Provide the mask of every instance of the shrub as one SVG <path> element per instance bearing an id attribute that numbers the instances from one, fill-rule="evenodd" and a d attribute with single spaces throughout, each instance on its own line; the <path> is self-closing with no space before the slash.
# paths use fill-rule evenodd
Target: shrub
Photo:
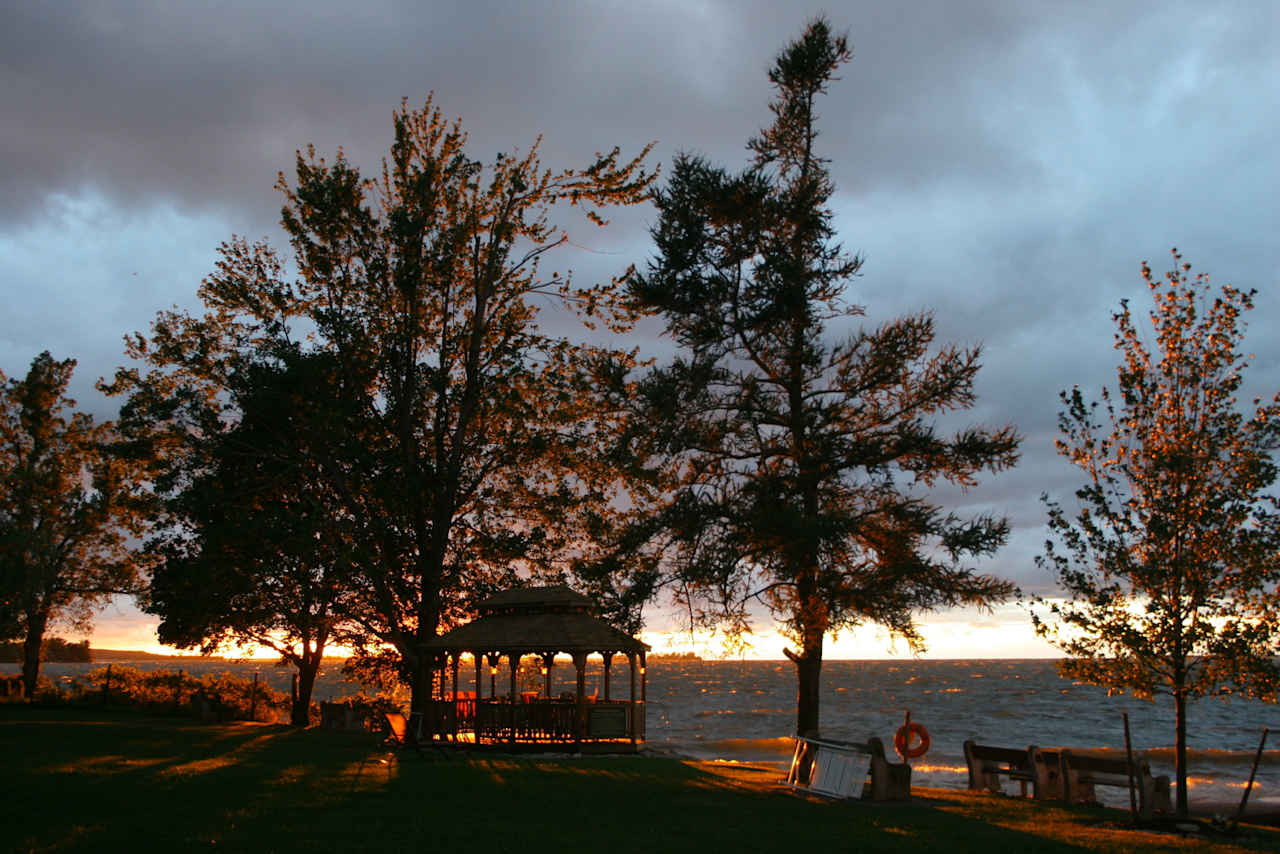
<path id="1" fill-rule="evenodd" d="M 110 703 L 139 706 L 153 712 L 188 714 L 219 720 L 255 720 L 270 722 L 288 718 L 290 701 L 288 696 L 262 683 L 225 673 L 197 676 L 181 671 L 158 670 L 144 671 L 120 664 L 91 670 L 87 676 L 96 696 Z"/>

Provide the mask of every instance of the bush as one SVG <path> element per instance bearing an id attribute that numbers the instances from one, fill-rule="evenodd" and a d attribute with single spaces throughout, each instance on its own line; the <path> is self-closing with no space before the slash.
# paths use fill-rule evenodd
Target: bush
<path id="1" fill-rule="evenodd" d="M 153 712 L 187 714 L 222 721 L 250 719 L 267 722 L 289 719 L 290 697 L 260 682 L 255 685 L 252 680 L 226 673 L 197 676 L 180 671 L 159 670 L 143 671 L 127 666 L 113 665 L 90 671 L 87 678 L 96 696 L 109 703 L 138 706 Z"/>

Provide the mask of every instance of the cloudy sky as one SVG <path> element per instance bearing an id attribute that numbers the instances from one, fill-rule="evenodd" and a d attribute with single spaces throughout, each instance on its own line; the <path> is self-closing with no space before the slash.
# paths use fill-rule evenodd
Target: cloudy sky
<path id="1" fill-rule="evenodd" d="M 202 4 L 9 0 L 0 32 L 0 371 L 20 377 L 40 350 L 80 360 L 74 390 L 82 407 L 108 418 L 114 409 L 91 385 L 122 362 L 121 336 L 145 328 L 160 308 L 190 306 L 219 242 L 235 234 L 279 240 L 276 174 L 292 167 L 295 150 L 311 142 L 324 154 L 343 146 L 351 160 L 372 173 L 390 142 L 392 112 L 402 99 L 419 106 L 431 92 L 446 115 L 462 118 L 475 158 L 528 147 L 539 134 L 546 166 L 575 167 L 616 144 L 628 154 L 655 140 L 654 163 L 689 149 L 736 168 L 745 163 L 744 141 L 769 121 L 767 68 L 776 52 L 818 12 L 849 33 L 855 56 L 822 104 L 820 144 L 837 182 L 836 218 L 843 244 L 866 257 L 864 273 L 849 289 L 872 323 L 906 311 L 932 310 L 941 340 L 983 345 L 985 356 L 973 422 L 1015 423 L 1026 437 L 1021 465 L 971 491 L 942 495 L 950 507 L 1006 513 L 1016 529 L 1008 548 L 983 568 L 1014 580 L 1030 593 L 1052 594 L 1050 580 L 1033 565 L 1045 533 L 1041 492 L 1067 497 L 1079 479 L 1053 452 L 1058 392 L 1077 383 L 1092 390 L 1115 379 L 1111 313 L 1124 297 L 1146 306 L 1140 261 L 1164 271 L 1172 245 L 1216 280 L 1260 291 L 1248 335 L 1251 389 L 1268 396 L 1280 388 L 1280 242 L 1277 6 L 1270 2 L 871 2 L 601 2 L 561 3 L 233 2 Z M 946 613 L 924 619 L 934 657 L 1047 654 L 1030 636 L 1025 612 L 1011 606 L 991 615 Z M 650 209 L 633 209 L 604 231 L 581 232 L 557 263 L 585 279 L 606 277 L 649 257 Z M 154 649 L 153 625 L 122 602 L 101 616 L 93 645 Z M 871 631 L 840 639 L 831 657 L 882 657 L 887 643 Z M 782 644 L 765 634 L 755 654 L 775 657 Z M 658 647 L 667 624 L 661 607 L 650 614 Z M 662 353 L 665 344 L 643 331 L 635 343 Z"/>

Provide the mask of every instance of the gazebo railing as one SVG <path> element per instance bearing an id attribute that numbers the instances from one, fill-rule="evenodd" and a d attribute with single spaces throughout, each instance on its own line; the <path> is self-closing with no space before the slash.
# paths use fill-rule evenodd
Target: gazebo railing
<path id="1" fill-rule="evenodd" d="M 584 703 L 583 708 L 585 717 L 582 737 L 578 737 L 578 704 L 572 701 L 540 699 L 512 704 L 502 699 L 469 699 L 433 700 L 428 707 L 426 721 L 428 730 L 434 737 L 449 740 L 457 739 L 460 733 L 472 733 L 476 743 L 548 743 L 586 741 L 644 740 L 642 706 L 626 701 L 600 701 Z"/>

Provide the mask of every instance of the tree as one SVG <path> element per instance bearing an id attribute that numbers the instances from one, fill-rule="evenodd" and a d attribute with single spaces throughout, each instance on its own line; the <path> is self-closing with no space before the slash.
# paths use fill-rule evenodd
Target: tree
<path id="1" fill-rule="evenodd" d="M 332 354 L 343 382 L 344 405 L 359 408 L 361 446 L 340 457 L 321 445 L 305 449 L 316 472 L 356 524 L 363 561 L 352 616 L 357 654 L 374 661 L 388 645 L 412 691 L 415 710 L 429 698 L 434 660 L 424 646 L 492 590 L 529 574 L 557 577 L 567 571 L 588 509 L 608 502 L 614 487 L 596 449 L 615 416 L 596 406 L 597 374 L 629 367 L 635 355 L 581 345 L 539 330 L 537 300 L 556 302 L 583 318 L 621 331 L 633 319 L 620 301 L 617 282 L 579 288 L 567 275 L 540 273 L 539 262 L 569 238 L 549 217 L 579 205 L 593 223 L 604 225 L 600 209 L 643 201 L 651 181 L 642 164 L 648 150 L 623 163 L 616 148 L 579 170 L 544 170 L 533 147 L 526 155 L 499 155 L 488 166 L 466 155 L 466 135 L 428 102 L 421 111 L 402 107 L 395 116 L 395 138 L 378 180 L 366 182 L 341 153 L 331 165 L 310 150 L 297 156 L 295 182 L 278 181 L 285 198 L 282 223 L 291 241 L 298 276 L 286 281 L 283 261 L 268 245 L 235 239 L 224 245 L 218 269 L 200 288 L 207 312 L 198 318 L 174 312 L 160 315 L 149 337 L 131 339 L 128 353 L 152 366 L 149 372 L 121 370 L 111 390 L 129 393 L 129 425 L 182 469 L 207 465 L 190 440 L 240 416 L 224 400 L 230 376 L 242 361 L 289 345 L 296 327 L 309 330 L 305 348 Z M 185 475 L 159 479 L 162 488 L 182 489 Z"/>
<path id="2" fill-rule="evenodd" d="M 46 351 L 35 358 L 24 380 L 8 380 L 0 373 L 0 565 L 3 569 L 3 597 L 10 621 L 9 631 L 23 640 L 23 681 L 27 696 L 33 696 L 38 680 L 41 642 L 49 625 L 64 620 L 81 629 L 87 629 L 94 608 L 112 594 L 133 593 L 137 588 L 139 565 L 132 547 L 144 532 L 140 505 L 134 493 L 133 468 L 115 452 L 116 437 L 112 423 L 95 424 L 91 415 L 74 411 L 75 401 L 65 395 L 76 361 L 57 361 Z"/>
<path id="3" fill-rule="evenodd" d="M 1274 700 L 1280 672 L 1273 659 L 1280 637 L 1274 590 L 1280 575 L 1280 523 L 1275 496 L 1268 493 L 1278 474 L 1271 456 L 1280 435 L 1280 397 L 1265 405 L 1257 398 L 1247 421 L 1235 401 L 1247 362 L 1238 350 L 1253 293 L 1225 286 L 1214 296 L 1207 274 L 1189 275 L 1190 267 L 1174 249 L 1175 268 L 1158 281 L 1144 261 L 1141 274 L 1155 301 L 1150 317 L 1155 346 L 1149 347 L 1125 300 L 1116 314 L 1116 348 L 1122 352 L 1116 395 L 1102 390 L 1102 418 L 1078 387 L 1064 393 L 1057 450 L 1086 474 L 1074 516 L 1046 496 L 1051 534 L 1038 564 L 1055 574 L 1068 599 L 1048 606 L 1049 620 L 1033 614 L 1037 631 L 1072 657 L 1061 664 L 1063 675 L 1148 698 L 1165 693 L 1175 701 L 1177 813 L 1187 813 L 1186 766 L 1187 699 L 1208 694 L 1237 693 Z"/>
<path id="4" fill-rule="evenodd" d="M 291 716 L 294 725 L 308 725 L 311 693 L 328 643 L 342 634 L 358 561 L 356 525 L 316 468 L 314 460 L 323 454 L 342 456 L 352 440 L 350 415 L 334 361 L 326 353 L 286 355 L 283 369 L 271 364 L 250 364 L 234 376 L 231 393 L 241 418 L 225 430 L 210 436 L 209 464 L 177 495 L 170 508 L 181 522 L 151 545 L 163 558 L 154 569 L 144 609 L 162 618 L 157 632 L 161 642 L 180 647 L 198 647 L 207 655 L 227 643 L 265 646 L 297 669 L 299 678 Z"/>
<path id="5" fill-rule="evenodd" d="M 1007 523 L 986 516 L 963 521 L 931 504 L 921 492 L 941 480 L 968 487 L 981 469 L 996 471 L 1015 464 L 1018 439 L 1012 427 L 940 435 L 931 419 L 971 405 L 980 349 L 943 348 L 931 353 L 935 327 L 929 315 L 906 316 L 832 344 L 825 334 L 828 322 L 864 313 L 843 303 L 844 289 L 863 264 L 834 242 L 827 161 L 817 155 L 817 100 L 852 53 L 824 19 L 817 19 L 778 55 L 768 76 L 776 89 L 773 123 L 748 143 L 754 160 L 741 174 L 731 174 L 695 156 L 680 156 L 665 189 L 657 193 L 656 258 L 630 284 L 637 304 L 661 313 L 684 354 L 640 384 L 648 407 L 643 424 L 665 425 L 654 439 L 661 466 L 675 478 L 666 506 L 625 536 L 647 543 L 670 560 L 666 581 L 696 619 L 738 632 L 749 629 L 749 603 L 763 601 L 799 650 L 786 652 L 798 670 L 797 732 L 817 730 L 824 637 L 866 621 L 882 624 L 917 648 L 923 645 L 912 612 L 965 603 L 987 605 L 1011 594 L 1011 585 L 961 565 L 965 556 L 992 553 L 1006 539 Z"/>

